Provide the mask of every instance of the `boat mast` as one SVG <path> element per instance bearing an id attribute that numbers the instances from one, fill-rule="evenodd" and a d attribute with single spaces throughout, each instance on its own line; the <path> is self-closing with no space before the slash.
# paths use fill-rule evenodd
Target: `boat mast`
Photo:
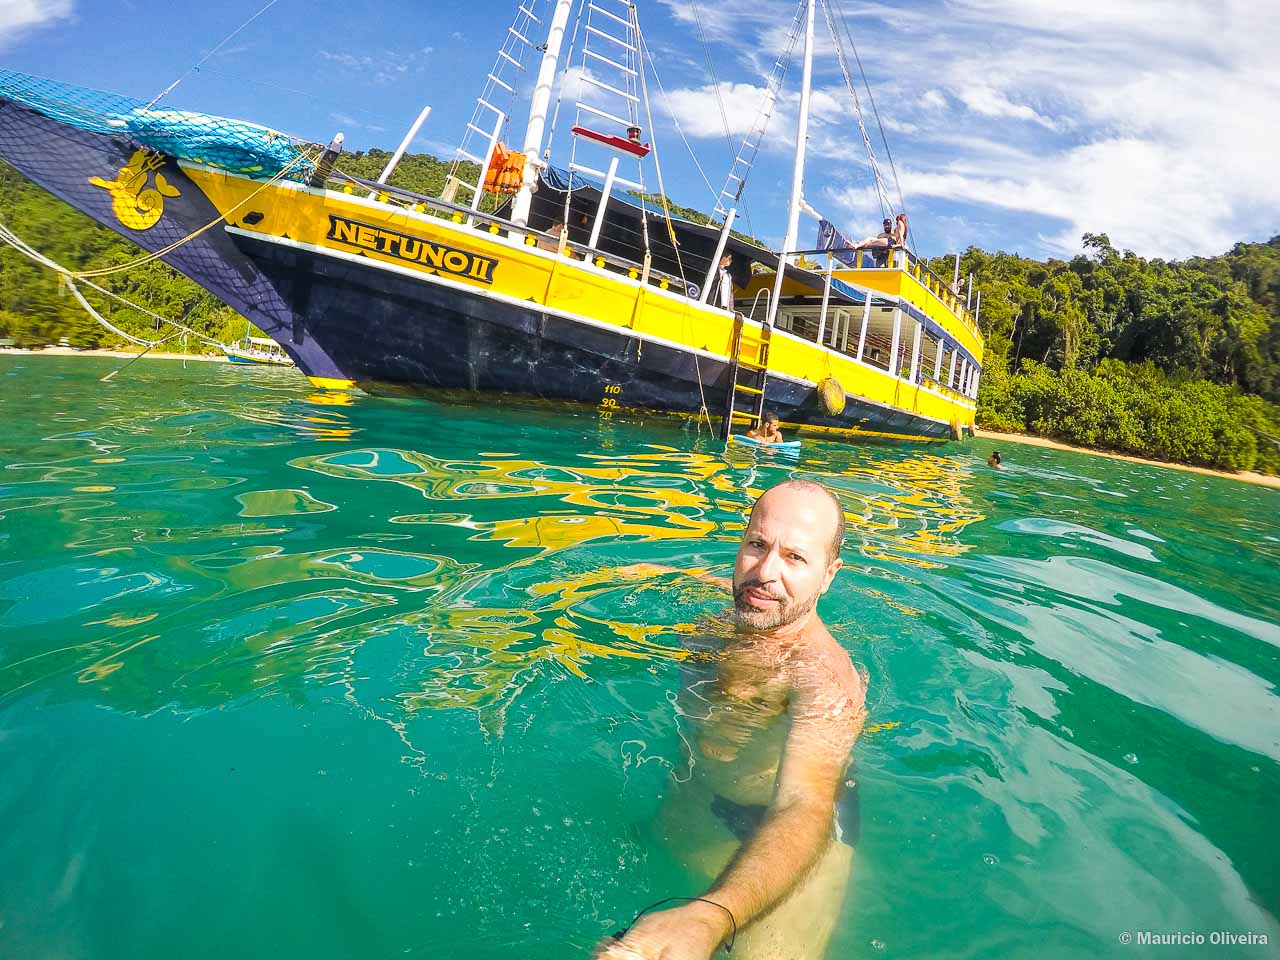
<path id="1" fill-rule="evenodd" d="M 803 178 L 806 152 L 811 83 L 816 0 L 807 0 L 805 44 L 803 57 L 802 78 L 795 157 L 787 233 L 784 239 L 784 254 L 796 249 L 798 234 L 798 222 L 803 200 Z"/>
<path id="2" fill-rule="evenodd" d="M 806 148 L 810 98 L 816 0 L 805 0 L 806 12 L 805 40 L 802 71 L 802 83 L 799 109 L 793 178 L 790 199 L 787 229 L 780 252 L 774 287 L 769 304 L 767 324 L 772 325 L 776 317 L 784 272 L 787 259 L 797 243 L 799 217 L 803 202 L 803 178 Z"/>
<path id="3" fill-rule="evenodd" d="M 511 217 L 513 223 L 520 227 L 526 224 L 541 162 L 542 140 L 564 33 L 574 0 L 556 0 L 546 44 L 534 90 L 531 99 L 529 122 L 526 131 L 523 148 L 526 159 L 522 184 L 513 202 Z"/>

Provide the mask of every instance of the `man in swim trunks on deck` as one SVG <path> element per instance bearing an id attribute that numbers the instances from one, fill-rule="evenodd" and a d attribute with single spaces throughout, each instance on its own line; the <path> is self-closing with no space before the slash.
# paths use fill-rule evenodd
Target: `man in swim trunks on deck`
<path id="1" fill-rule="evenodd" d="M 768 490 L 754 505 L 736 560 L 731 585 L 733 629 L 712 650 L 708 643 L 690 662 L 679 710 L 688 721 L 689 776 L 680 777 L 664 812 L 663 833 L 687 864 L 707 877 L 707 889 L 668 893 L 699 895 L 674 907 L 645 913 L 619 936 L 600 943 L 596 956 L 608 960 L 708 960 L 720 946 L 733 943 L 732 957 L 753 960 L 817 960 L 823 956 L 837 919 L 852 866 L 856 825 L 856 794 L 842 798 L 851 749 L 865 719 L 865 682 L 815 611 L 839 569 L 845 518 L 835 495 L 817 483 L 794 479 Z M 642 564 L 629 570 L 650 575 L 671 570 Z"/>

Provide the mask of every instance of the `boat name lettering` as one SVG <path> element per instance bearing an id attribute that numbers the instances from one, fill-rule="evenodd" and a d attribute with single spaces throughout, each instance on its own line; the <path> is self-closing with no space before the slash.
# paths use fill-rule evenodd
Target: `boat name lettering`
<path id="1" fill-rule="evenodd" d="M 438 271 L 466 277 L 490 285 L 498 260 L 438 244 L 422 239 L 351 220 L 331 214 L 327 239 L 369 250 L 407 262 L 429 266 Z"/>

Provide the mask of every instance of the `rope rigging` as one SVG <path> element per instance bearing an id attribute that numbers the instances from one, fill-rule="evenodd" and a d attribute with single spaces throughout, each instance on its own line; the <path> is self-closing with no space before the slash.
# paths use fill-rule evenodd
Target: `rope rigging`
<path id="1" fill-rule="evenodd" d="M 0 221 L 0 240 L 27 258 L 57 273 L 77 301 L 96 322 L 127 341 L 143 347 L 149 350 L 173 338 L 169 337 L 154 341 L 143 340 L 115 326 L 92 307 L 79 289 L 76 281 L 156 321 L 176 328 L 179 333 L 189 335 L 208 345 L 221 348 L 223 344 L 183 324 L 160 315 L 108 289 L 82 277 L 38 251 L 15 233 L 4 223 Z"/>
<path id="2" fill-rule="evenodd" d="M 899 178 L 885 131 L 867 77 L 856 48 L 851 30 L 842 8 L 829 0 L 824 3 L 830 18 L 830 7 L 835 6 L 835 15 L 839 20 L 856 64 L 871 106 L 890 167 L 899 203 L 899 210 L 906 214 L 906 205 Z M 835 38 L 842 69 L 854 101 L 859 123 L 865 138 L 866 134 L 860 104 L 849 80 L 847 67 L 840 39 L 840 34 L 833 25 L 831 29 Z M 870 150 L 869 138 L 867 144 L 878 185 L 881 177 L 874 155 Z M 908 220 L 908 236 L 914 237 L 912 231 Z M 915 246 L 914 238 L 910 245 Z"/>
<path id="3" fill-rule="evenodd" d="M 766 88 L 766 93 L 731 166 L 717 200 L 716 214 L 727 214 L 727 205 L 740 202 L 749 176 L 772 117 L 774 106 L 793 57 L 796 45 L 803 31 L 805 6 L 803 2 L 798 5 L 784 50 L 775 61 Z M 736 172 L 741 165 L 742 171 L 741 177 Z M 736 180 L 737 186 L 732 186 Z"/>
<path id="4" fill-rule="evenodd" d="M 154 98 L 146 104 L 144 109 L 149 110 L 170 93 L 182 82 L 216 54 L 224 46 L 277 3 L 279 0 L 267 0 L 269 1 L 210 50 L 210 51 Z"/>
<path id="5" fill-rule="evenodd" d="M 703 56 L 705 68 L 711 80 L 716 103 L 723 127 L 725 144 L 731 153 L 734 149 L 730 125 L 720 88 L 720 83 L 704 27 L 700 8 L 696 0 L 690 0 L 690 6 Z M 754 232 L 749 211 L 744 201 L 741 201 L 742 210 L 749 234 L 754 237 Z M 683 140 L 684 136 L 675 114 L 668 101 L 668 109 Z M 655 66 L 654 75 L 663 94 L 664 101 L 668 100 Z M 707 180 L 695 156 L 694 161 L 703 179 Z M 692 156 L 693 152 L 686 138 L 685 142 Z M 720 199 L 711 187 L 716 203 Z"/>
<path id="6" fill-rule="evenodd" d="M 674 251 L 681 280 L 687 285 L 680 249 L 671 216 L 656 145 L 656 132 L 654 128 L 646 79 L 645 60 L 652 68 L 653 62 L 646 42 L 640 30 L 634 4 L 632 10 L 632 20 L 637 40 L 637 46 L 640 54 L 639 77 L 648 128 L 655 147 L 653 154 L 655 169 L 664 216 L 668 231 L 668 237 Z M 696 352 L 693 356 L 700 397 L 700 413 L 711 430 L 712 427 L 698 358 Z M 698 420 L 699 431 L 703 420 Z M 646 253 L 649 247 L 646 236 Z M 684 320 L 688 323 L 687 312 Z"/>

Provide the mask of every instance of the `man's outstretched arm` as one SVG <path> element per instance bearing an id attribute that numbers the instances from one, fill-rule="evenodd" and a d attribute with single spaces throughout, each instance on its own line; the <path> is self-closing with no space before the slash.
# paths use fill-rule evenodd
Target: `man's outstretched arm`
<path id="1" fill-rule="evenodd" d="M 705 960 L 732 935 L 735 926 L 741 929 L 788 896 L 820 858 L 831 839 L 834 806 L 852 748 L 864 718 L 861 684 L 851 690 L 828 679 L 817 688 L 797 688 L 792 728 L 785 744 L 775 795 L 760 827 L 744 844 L 732 862 L 702 900 L 644 917 L 621 942 L 599 955 L 610 960 L 641 958 L 668 960 Z"/>

